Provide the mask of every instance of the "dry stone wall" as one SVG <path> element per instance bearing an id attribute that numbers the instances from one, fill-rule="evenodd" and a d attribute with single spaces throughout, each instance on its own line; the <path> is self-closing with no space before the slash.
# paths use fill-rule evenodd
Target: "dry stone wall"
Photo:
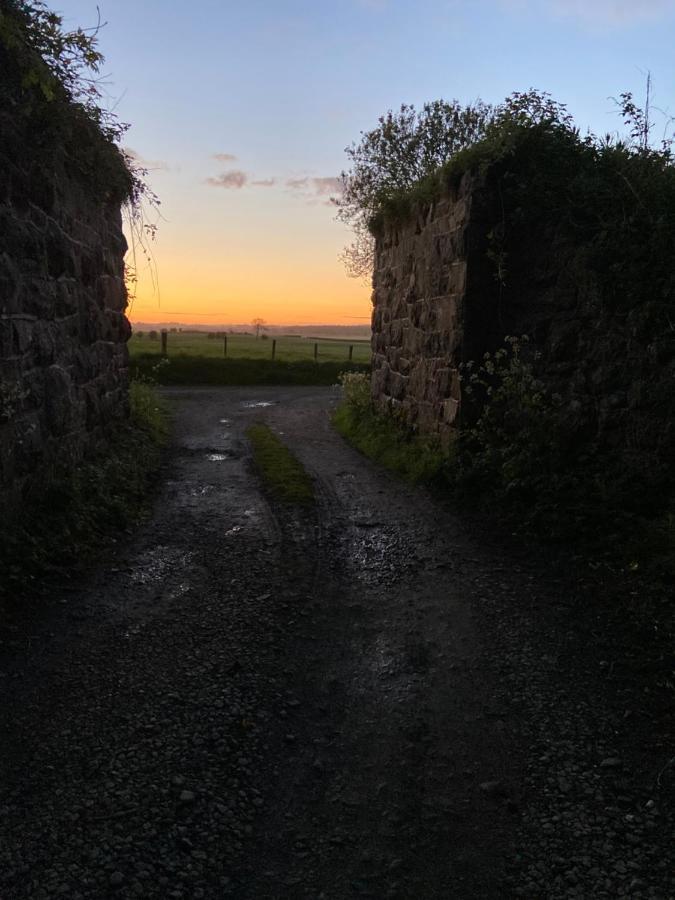
<path id="1" fill-rule="evenodd" d="M 373 358 L 372 393 L 376 405 L 392 412 L 410 426 L 424 432 L 438 432 L 443 440 L 448 441 L 459 413 L 461 397 L 459 371 L 464 345 L 464 326 L 472 204 L 475 191 L 473 178 L 467 174 L 456 189 L 434 204 L 419 207 L 405 225 L 388 227 L 377 242 L 373 300 Z"/>
<path id="2" fill-rule="evenodd" d="M 57 113 L 31 104 L 17 87 L 0 116 L 0 501 L 6 523 L 31 488 L 36 486 L 56 466 L 73 465 L 128 412 L 128 356 L 126 344 L 131 329 L 124 313 L 127 303 L 123 260 L 127 245 L 122 230 L 119 195 L 114 195 L 73 162 L 75 152 L 72 123 L 56 128 L 43 120 Z M 78 122 L 78 140 L 91 141 L 90 159 L 99 173 L 104 162 L 119 174 L 123 164 L 117 150 L 93 129 Z M 14 75 L 10 59 L 0 58 L 0 75 Z M 44 138 L 51 126 L 51 146 Z"/>
<path id="3" fill-rule="evenodd" d="M 527 335 L 536 374 L 555 401 L 557 424 L 574 452 L 582 445 L 597 456 L 620 460 L 621 478 L 637 482 L 648 467 L 655 485 L 671 469 L 675 447 L 675 345 L 672 322 L 672 273 L 666 260 L 657 268 L 653 259 L 647 210 L 644 224 L 631 224 L 632 243 L 643 248 L 616 288 L 613 272 L 624 261 L 611 253 L 589 255 L 587 240 L 579 240 L 573 226 L 561 230 L 556 209 L 529 205 L 528 173 L 510 180 L 526 187 L 519 193 L 512 193 L 507 206 L 503 189 L 509 172 L 487 170 L 480 175 L 467 172 L 434 202 L 418 203 L 404 220 L 386 224 L 377 237 L 374 280 L 372 397 L 377 408 L 400 417 L 412 429 L 439 436 L 446 447 L 460 426 L 477 413 L 463 399 L 458 367 L 504 345 L 504 337 Z M 643 212 L 630 193 L 613 212 L 620 224 Z M 590 223 L 602 220 L 601 212 L 584 208 L 585 198 L 579 197 L 577 216 L 587 212 Z M 499 278 L 501 253 L 505 264 L 505 278 Z M 589 225 L 590 241 L 598 236 Z M 517 172 L 518 158 L 509 164 Z"/>

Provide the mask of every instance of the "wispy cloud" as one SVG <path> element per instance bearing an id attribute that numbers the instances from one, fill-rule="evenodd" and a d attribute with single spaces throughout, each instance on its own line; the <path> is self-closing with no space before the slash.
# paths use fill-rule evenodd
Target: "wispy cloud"
<path id="1" fill-rule="evenodd" d="M 306 190 L 309 184 L 309 177 L 302 177 L 300 178 L 291 178 L 286 180 L 286 186 L 293 191 L 301 191 Z"/>
<path id="2" fill-rule="evenodd" d="M 248 183 L 248 175 L 244 172 L 240 170 L 231 170 L 214 177 L 210 177 L 206 179 L 206 183 L 214 187 L 238 190 L 243 188 Z"/>
<path id="3" fill-rule="evenodd" d="M 166 161 L 162 160 L 153 160 L 147 159 L 130 147 L 124 147 L 123 151 L 139 168 L 151 171 L 156 171 L 161 170 L 168 171 L 170 167 Z"/>
<path id="4" fill-rule="evenodd" d="M 306 177 L 288 178 L 285 183 L 287 188 L 293 193 L 311 203 L 322 201 L 327 205 L 332 205 L 331 198 L 340 193 L 341 184 L 339 178 L 330 176 L 319 177 L 305 176 Z"/>
<path id="5" fill-rule="evenodd" d="M 213 154 L 213 158 L 221 162 L 234 162 L 237 158 L 235 155 L 227 153 L 217 153 Z"/>
<path id="6" fill-rule="evenodd" d="M 286 178 L 275 176 L 260 178 L 252 178 L 247 172 L 237 169 L 231 169 L 217 175 L 206 178 L 206 183 L 213 187 L 231 190 L 238 190 L 252 188 L 272 188 L 280 185 L 296 197 L 308 203 L 324 203 L 332 206 L 331 198 L 340 193 L 341 184 L 339 178 L 331 176 L 305 176 Z"/>
<path id="7" fill-rule="evenodd" d="M 328 177 L 315 177 L 311 179 L 315 190 L 316 194 L 320 196 L 340 194 L 341 188 L 341 182 L 338 177 Z"/>

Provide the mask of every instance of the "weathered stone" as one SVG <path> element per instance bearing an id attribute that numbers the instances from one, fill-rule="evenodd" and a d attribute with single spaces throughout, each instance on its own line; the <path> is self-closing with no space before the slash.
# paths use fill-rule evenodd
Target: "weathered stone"
<path id="1" fill-rule="evenodd" d="M 648 467 L 655 484 L 671 464 L 675 447 L 674 405 L 675 349 L 671 329 L 649 325 L 643 301 L 618 312 L 598 295 L 598 273 L 585 269 L 573 233 L 561 240 L 555 216 L 528 218 L 528 209 L 519 208 L 504 236 L 505 277 L 500 279 L 494 237 L 504 219 L 503 199 L 488 175 L 465 174 L 459 185 L 434 202 L 419 205 L 407 221 L 386 225 L 376 240 L 373 286 L 372 395 L 376 408 L 392 411 L 411 428 L 438 435 L 447 448 L 462 423 L 461 365 L 472 360 L 479 366 L 485 354 L 503 346 L 507 335 L 529 335 L 537 375 L 555 404 L 561 432 L 620 461 L 624 471 L 639 479 Z"/>
<path id="2" fill-rule="evenodd" d="M 4 109 L 0 109 L 0 503 L 7 522 L 25 490 L 55 463 L 76 463 L 115 421 L 128 414 L 127 380 L 129 323 L 124 314 L 127 303 L 123 260 L 126 247 L 118 204 L 103 199 L 76 167 L 67 166 L 68 149 L 50 145 L 53 162 L 47 167 L 36 162 L 37 146 L 33 139 L 11 138 Z M 39 125 L 31 121 L 32 112 L 10 121 L 33 135 L 39 132 Z M 117 150 L 106 144 L 96 152 L 117 157 Z"/>

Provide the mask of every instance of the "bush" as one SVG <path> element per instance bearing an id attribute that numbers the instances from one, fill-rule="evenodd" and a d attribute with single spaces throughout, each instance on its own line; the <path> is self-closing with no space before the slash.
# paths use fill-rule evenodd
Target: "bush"
<path id="1" fill-rule="evenodd" d="M 225 358 L 189 356 L 176 356 L 166 361 L 161 368 L 157 368 L 157 357 L 154 353 L 134 357 L 132 371 L 135 377 L 149 377 L 164 385 L 322 385 L 329 386 L 335 384 L 341 371 L 347 368 L 351 371 L 362 372 L 369 370 L 369 366 L 356 363 L 346 366 L 340 362 L 323 362 L 315 363 L 312 359 L 289 362 L 269 359 Z"/>
<path id="2" fill-rule="evenodd" d="M 364 374 L 345 373 L 340 376 L 343 392 L 343 400 L 333 416 L 333 422 L 338 431 L 363 454 L 413 482 L 428 482 L 437 478 L 443 471 L 447 458 L 435 436 L 424 436 L 417 434 L 390 416 L 377 413 L 373 408 L 370 396 L 370 377 Z"/>
<path id="3" fill-rule="evenodd" d="M 132 523 L 143 511 L 159 465 L 161 449 L 167 435 L 167 412 L 149 384 L 131 384 L 131 416 L 129 422 L 118 422 L 106 440 L 77 465 L 54 466 L 25 498 L 18 518 L 8 527 L 0 527 L 0 566 L 4 574 L 0 584 L 0 602 L 21 602 L 49 587 L 54 582 L 69 579 L 75 571 L 99 552 L 111 535 Z"/>

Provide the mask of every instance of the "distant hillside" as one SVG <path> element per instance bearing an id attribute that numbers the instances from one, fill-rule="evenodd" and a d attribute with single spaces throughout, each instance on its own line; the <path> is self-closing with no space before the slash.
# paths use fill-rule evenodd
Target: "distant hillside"
<path id="1" fill-rule="evenodd" d="M 273 336 L 290 335 L 328 339 L 370 340 L 371 330 L 369 323 L 361 325 L 272 325 L 266 326 L 266 333 Z M 140 322 L 132 322 L 134 331 L 145 330 L 175 329 L 185 332 L 222 332 L 253 333 L 253 326 L 249 324 L 197 324 L 173 322 L 148 323 Z"/>

